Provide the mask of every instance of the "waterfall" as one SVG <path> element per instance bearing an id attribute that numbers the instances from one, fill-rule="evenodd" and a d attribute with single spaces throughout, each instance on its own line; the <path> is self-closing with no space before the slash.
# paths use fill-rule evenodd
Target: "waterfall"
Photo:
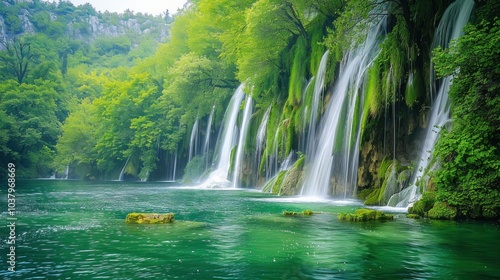
<path id="1" fill-rule="evenodd" d="M 236 188 L 238 185 L 239 176 L 242 168 L 242 159 L 244 156 L 244 149 L 246 137 L 252 113 L 252 106 L 253 104 L 251 96 L 247 96 L 245 103 L 244 113 L 240 131 L 239 135 L 239 139 L 236 153 L 236 157 L 234 166 L 233 170 L 233 188 Z"/>
<path id="2" fill-rule="evenodd" d="M 272 192 L 272 187 L 279 174 L 283 171 L 288 171 L 292 167 L 296 160 L 295 154 L 296 153 L 292 150 L 281 164 L 272 177 L 268 179 L 267 180 L 263 187 L 261 191 L 264 192 Z M 281 189 L 281 185 L 278 194 L 279 196 L 281 193 Z M 271 187 L 271 188 L 267 189 L 265 188 L 267 187 Z"/>
<path id="3" fill-rule="evenodd" d="M 270 116 L 270 113 L 272 106 L 271 104 L 266 111 L 258 128 L 256 138 L 255 162 L 255 166 L 257 166 L 257 176 L 259 175 L 261 158 L 262 151 L 264 146 L 264 142 L 266 139 L 267 124 Z"/>
<path id="4" fill-rule="evenodd" d="M 274 176 L 278 171 L 278 163 L 279 153 L 278 149 L 279 145 L 279 140 L 278 138 L 281 124 L 277 126 L 277 127 L 274 138 L 271 155 L 267 154 L 268 158 L 267 163 L 266 176 L 266 180 L 268 180 Z M 266 152 L 269 153 L 269 147 Z"/>
<path id="5" fill-rule="evenodd" d="M 313 94 L 310 111 L 309 131 L 308 132 L 307 141 L 306 154 L 312 154 L 315 148 L 316 140 L 315 142 L 317 121 L 320 101 L 323 95 L 325 84 L 326 67 L 327 65 L 329 51 L 326 51 L 323 55 L 317 72 L 315 81 Z"/>
<path id="6" fill-rule="evenodd" d="M 62 177 L 62 179 L 68 179 L 69 175 L 69 165 L 67 165 L 64 173 Z"/>
<path id="7" fill-rule="evenodd" d="M 177 166 L 177 148 L 174 152 L 166 151 L 164 156 L 165 160 L 164 180 L 168 182 L 172 182 L 175 181 L 176 170 Z"/>
<path id="8" fill-rule="evenodd" d="M 448 96 L 448 92 L 451 85 L 452 76 L 446 77 L 436 84 L 434 83 L 435 79 L 435 75 L 433 67 L 431 65 L 431 98 L 435 97 L 433 102 L 422 148 L 420 152 L 417 168 L 411 179 L 409 187 L 392 196 L 388 203 L 389 206 L 404 207 L 408 207 L 410 204 L 419 199 L 420 195 L 420 191 L 417 185 L 420 180 L 422 180 L 431 160 L 433 150 L 439 136 L 439 133 L 442 127 L 450 122 L 450 102 Z M 457 0 L 450 5 L 445 12 L 436 30 L 432 45 L 432 48 L 439 46 L 446 48 L 451 40 L 459 38 L 462 32 L 463 27 L 467 24 L 474 4 L 473 0 Z"/>
<path id="9" fill-rule="evenodd" d="M 300 139 L 299 148 L 299 150 L 303 150 L 302 151 L 306 150 L 306 132 L 305 132 L 307 128 L 307 118 L 309 111 L 308 112 L 308 107 L 309 106 L 305 105 L 303 111 L 302 119 L 303 117 L 302 126 L 302 131 Z M 302 94 L 302 102 L 305 103 L 307 94 L 312 85 L 315 80 L 314 75 L 308 82 Z M 320 62 L 320 68 L 322 64 Z M 325 64 L 325 70 L 326 68 L 326 62 Z M 319 69 L 318 72 L 322 72 Z"/>
<path id="10" fill-rule="evenodd" d="M 333 93 L 320 125 L 318 133 L 314 140 L 313 148 L 306 150 L 306 171 L 301 193 L 302 196 L 326 196 L 330 194 L 330 181 L 333 176 L 335 183 L 332 195 L 346 197 L 355 193 L 359 152 L 360 131 L 359 126 L 355 127 L 354 115 L 359 113 L 356 108 L 362 98 L 358 96 L 363 88 L 367 69 L 378 53 L 378 45 L 380 38 L 384 31 L 385 19 L 380 21 L 377 25 L 371 26 L 364 44 L 347 53 L 342 61 L 338 79 L 335 84 Z"/>
<path id="11" fill-rule="evenodd" d="M 202 151 L 206 161 L 206 170 L 208 167 L 209 157 L 208 152 L 209 154 L 210 143 L 211 129 L 214 111 L 215 111 L 215 104 L 212 108 L 207 124 L 206 134 L 205 136 L 205 140 L 203 144 L 203 149 Z"/>
<path id="12" fill-rule="evenodd" d="M 127 166 L 130 159 L 130 156 L 129 156 L 126 161 L 122 168 L 120 173 L 119 176 L 118 181 L 123 181 L 124 179 L 124 175 L 126 166 Z"/>
<path id="13" fill-rule="evenodd" d="M 218 140 L 216 157 L 217 163 L 216 168 L 200 186 L 203 187 L 211 187 L 221 185 L 227 185 L 230 183 L 227 179 L 230 165 L 231 155 L 231 151 L 234 145 L 234 140 L 235 132 L 237 135 L 237 128 L 236 124 L 240 106 L 245 95 L 243 89 L 245 84 L 241 84 L 234 93 L 227 107 L 221 129 L 222 132 Z"/>
<path id="14" fill-rule="evenodd" d="M 177 161 L 177 157 L 178 153 L 177 148 L 174 155 L 174 156 L 173 172 L 172 173 L 172 181 L 176 181 L 176 173 Z"/>
<path id="15" fill-rule="evenodd" d="M 189 154 L 188 161 L 191 161 L 193 157 L 197 154 L 198 142 L 198 130 L 199 122 L 198 118 L 197 118 L 192 128 L 191 136 L 190 137 Z"/>
<path id="16" fill-rule="evenodd" d="M 139 180 L 142 182 L 146 182 L 148 180 L 149 176 L 149 170 L 144 177 Z"/>

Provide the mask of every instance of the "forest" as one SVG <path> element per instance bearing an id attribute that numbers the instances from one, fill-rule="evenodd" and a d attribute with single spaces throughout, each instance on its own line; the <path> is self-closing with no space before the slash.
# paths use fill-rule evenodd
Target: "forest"
<path id="1" fill-rule="evenodd" d="M 492 0 L 465 1 L 397 0 L 390 1 L 344 0 L 192 0 L 174 15 L 153 16 L 129 11 L 122 14 L 97 12 L 90 4 L 76 6 L 67 1 L 52 2 L 3 0 L 0 5 L 0 177 L 5 177 L 8 163 L 16 163 L 19 178 L 63 178 L 87 180 L 125 180 L 198 182 L 209 175 L 218 159 L 219 139 L 231 99 L 240 85 L 247 98 L 236 106 L 241 111 L 249 107 L 248 130 L 240 144 L 231 146 L 229 175 L 243 188 L 256 188 L 282 195 L 304 195 L 303 184 L 326 186 L 318 194 L 335 197 L 350 197 L 362 200 L 367 205 L 397 205 L 406 190 L 413 188 L 417 201 L 405 201 L 410 213 L 440 219 L 498 219 L 500 215 L 500 50 L 500 2 Z M 447 9 L 452 5 L 470 6 L 470 17 L 459 37 L 448 43 L 435 43 L 434 38 L 441 36 L 452 38 L 451 34 L 440 34 L 439 23 L 443 18 L 459 12 Z M 445 123 L 429 128 L 438 87 L 448 77 L 452 77 Z M 357 48 L 366 53 L 369 40 L 372 48 L 357 80 L 349 80 L 345 99 L 340 99 L 339 87 Z M 419 156 L 427 129 L 439 134 L 434 150 L 427 152 L 430 163 L 420 167 Z M 318 164 L 328 175 L 310 174 L 321 154 L 334 157 Z M 324 122 L 338 103 L 338 126 L 328 127 Z M 236 121 L 242 136 L 245 117 L 239 114 Z M 323 145 L 329 146 L 326 154 L 317 148 Z"/>

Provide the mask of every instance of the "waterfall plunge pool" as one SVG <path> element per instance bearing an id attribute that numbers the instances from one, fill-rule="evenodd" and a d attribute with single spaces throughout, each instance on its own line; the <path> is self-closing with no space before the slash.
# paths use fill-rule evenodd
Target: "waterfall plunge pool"
<path id="1" fill-rule="evenodd" d="M 500 276 L 500 262 L 497 254 L 500 249 L 500 230 L 498 224 L 479 222 L 456 222 L 407 219 L 404 214 L 396 214 L 395 221 L 354 223 L 337 220 L 337 212 L 352 212 L 362 206 L 354 201 L 336 202 L 325 200 L 305 200 L 277 197 L 269 194 L 245 190 L 217 190 L 171 187 L 166 183 L 137 183 L 117 182 L 95 183 L 61 180 L 18 181 L 16 192 L 16 273 L 7 272 L 8 264 L 3 260 L 0 275 L 4 279 L 490 279 Z M 124 223 L 128 212 L 174 212 L 176 220 L 173 224 L 157 225 L 132 225 Z M 286 217 L 282 215 L 283 210 L 299 212 L 306 209 L 321 213 L 306 217 Z M 2 226 L 0 250 L 4 260 L 7 253 L 8 228 Z M 7 218 L 7 187 L 1 188 L 2 220 Z"/>

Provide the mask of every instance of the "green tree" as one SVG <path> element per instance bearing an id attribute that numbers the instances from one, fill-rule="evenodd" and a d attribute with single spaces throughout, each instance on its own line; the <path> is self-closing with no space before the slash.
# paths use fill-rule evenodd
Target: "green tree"
<path id="1" fill-rule="evenodd" d="M 35 56 L 33 52 L 31 43 L 24 38 L 20 38 L 14 37 L 12 42 L 6 43 L 2 41 L 2 43 L 4 50 L 0 52 L 0 62 L 1 60 L 3 65 L 2 69 L 9 75 L 16 79 L 19 84 L 22 84 L 24 80 L 27 75 L 31 65 Z"/>
<path id="2" fill-rule="evenodd" d="M 7 148 L 2 149 L 5 154 L 11 158 L 4 159 L 16 162 L 21 169 L 20 177 L 28 177 L 45 175 L 49 175 L 50 165 L 52 161 L 54 146 L 60 133 L 61 120 L 57 116 L 58 106 L 64 107 L 61 103 L 60 93 L 56 90 L 57 85 L 52 82 L 45 81 L 41 81 L 35 84 L 25 84 L 19 85 L 13 80 L 0 84 L 0 111 L 6 117 L 2 122 L 2 128 L 5 132 L 5 136 L 2 139 L 4 143 L 7 142 Z"/>
<path id="3" fill-rule="evenodd" d="M 95 131 L 98 124 L 98 120 L 93 107 L 89 99 L 84 99 L 81 103 L 73 105 L 72 112 L 65 121 L 62 127 L 62 134 L 58 140 L 56 147 L 57 151 L 57 155 L 55 159 L 54 164 L 59 171 L 62 171 L 65 166 L 69 165 L 75 168 L 76 172 L 83 178 L 97 178 L 99 175 L 97 167 L 97 154 L 94 148 L 97 142 L 97 135 Z"/>

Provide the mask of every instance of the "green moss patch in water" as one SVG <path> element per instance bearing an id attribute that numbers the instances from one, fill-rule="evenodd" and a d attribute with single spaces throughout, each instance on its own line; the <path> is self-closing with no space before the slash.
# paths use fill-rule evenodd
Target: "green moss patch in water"
<path id="1" fill-rule="evenodd" d="M 285 216 L 300 216 L 298 215 L 306 216 L 310 216 L 314 214 L 314 212 L 313 211 L 308 209 L 309 210 L 303 210 L 303 211 L 299 213 L 300 212 L 290 211 L 284 211 L 283 214 Z"/>
<path id="2" fill-rule="evenodd" d="M 285 211 L 284 210 L 283 215 L 288 216 L 297 216 L 298 214 L 298 212 L 292 211 Z"/>
<path id="3" fill-rule="evenodd" d="M 174 214 L 172 213 L 161 214 L 153 213 L 129 213 L 126 218 L 126 222 L 128 223 L 135 224 L 159 224 L 172 223 L 174 220 Z"/>
<path id="4" fill-rule="evenodd" d="M 357 210 L 353 213 L 339 213 L 338 217 L 340 220 L 353 221 L 360 221 L 381 220 L 393 220 L 394 216 L 390 214 L 386 214 L 381 211 L 363 208 Z"/>

